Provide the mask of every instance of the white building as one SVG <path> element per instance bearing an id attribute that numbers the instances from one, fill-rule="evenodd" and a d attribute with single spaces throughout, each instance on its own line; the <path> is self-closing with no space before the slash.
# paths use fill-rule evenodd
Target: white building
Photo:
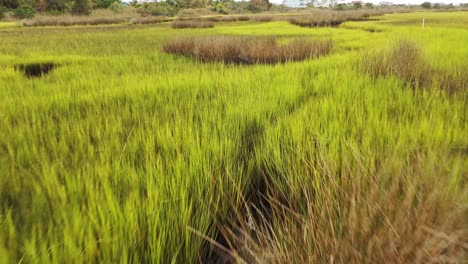
<path id="1" fill-rule="evenodd" d="M 313 0 L 312 3 L 314 7 L 329 7 L 334 6 L 336 5 L 338 0 Z"/>
<path id="2" fill-rule="evenodd" d="M 392 2 L 388 2 L 384 1 L 385 2 L 381 2 L 380 1 L 379 6 L 391 6 L 394 4 Z"/>
<path id="3" fill-rule="evenodd" d="M 283 5 L 284 5 L 291 8 L 305 8 L 307 6 L 308 2 L 309 1 L 303 0 L 283 0 Z"/>

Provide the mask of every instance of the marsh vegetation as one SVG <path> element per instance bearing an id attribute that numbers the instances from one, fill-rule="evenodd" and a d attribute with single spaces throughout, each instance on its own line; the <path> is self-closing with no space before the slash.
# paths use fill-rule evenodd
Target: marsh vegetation
<path id="1" fill-rule="evenodd" d="M 362 21 L 346 21 L 335 27 L 299 27 L 284 19 L 254 19 L 237 15 L 234 21 L 203 21 L 217 24 L 207 28 L 171 28 L 172 24 L 192 21 L 135 21 L 135 25 L 22 27 L 0 24 L 0 263 L 202 263 L 221 261 L 244 263 L 403 263 L 462 262 L 466 257 L 468 238 L 467 214 L 468 130 L 466 119 L 468 18 L 466 12 L 387 14 Z M 427 23 L 421 28 L 422 17 Z"/>

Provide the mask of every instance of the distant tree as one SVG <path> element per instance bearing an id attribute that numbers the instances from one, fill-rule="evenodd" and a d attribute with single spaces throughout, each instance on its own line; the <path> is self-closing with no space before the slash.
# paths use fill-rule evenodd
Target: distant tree
<path id="1" fill-rule="evenodd" d="M 440 9 L 441 8 L 440 4 L 434 4 L 433 8 L 436 9 Z"/>
<path id="2" fill-rule="evenodd" d="M 50 11 L 54 11 L 63 12 L 67 10 L 70 5 L 70 1 L 68 0 L 44 0 L 44 6 L 45 10 Z"/>
<path id="3" fill-rule="evenodd" d="M 429 2 L 425 2 L 421 4 L 421 7 L 428 9 L 432 8 L 431 7 L 431 3 Z"/>
<path id="4" fill-rule="evenodd" d="M 15 9 L 19 7 L 20 5 L 20 1 L 18 0 L 0 0 L 0 6 L 2 6 L 7 9 Z"/>
<path id="5" fill-rule="evenodd" d="M 138 7 L 137 12 L 144 15 L 161 16 L 174 16 L 177 12 L 176 8 L 166 2 L 154 2 L 150 3 L 144 3 Z"/>
<path id="6" fill-rule="evenodd" d="M 334 9 L 336 10 L 343 11 L 341 10 L 346 10 L 348 8 L 346 4 L 342 3 L 338 4 L 337 4 Z"/>
<path id="7" fill-rule="evenodd" d="M 22 6 L 23 5 L 28 5 L 33 7 L 33 8 L 37 9 L 39 8 L 42 1 L 43 0 L 19 0 Z M 0 0 L 1 3 L 2 0 Z"/>
<path id="8" fill-rule="evenodd" d="M 18 18 L 24 19 L 25 18 L 33 18 L 36 12 L 34 8 L 29 5 L 21 5 L 21 6 L 14 10 L 14 16 Z"/>
<path id="9" fill-rule="evenodd" d="M 119 2 L 115 2 L 113 3 L 109 6 L 109 8 L 110 10 L 117 14 L 123 13 L 125 6 L 125 5 Z"/>
<path id="10" fill-rule="evenodd" d="M 365 3 L 365 7 L 368 8 L 372 8 L 375 6 L 373 4 L 368 2 L 369 3 Z"/>
<path id="11" fill-rule="evenodd" d="M 221 2 L 217 2 L 213 4 L 213 6 L 212 10 L 221 14 L 228 14 L 228 13 L 225 3 Z"/>
<path id="12" fill-rule="evenodd" d="M 360 2 L 355 2 L 354 4 L 353 2 L 353 7 L 356 9 L 361 9 L 362 7 L 362 3 Z"/>
<path id="13" fill-rule="evenodd" d="M 197 8 L 204 7 L 206 6 L 208 1 L 206 0 L 172 0 L 167 2 L 170 3 L 170 4 L 182 9 L 183 8 Z"/>
<path id="14" fill-rule="evenodd" d="M 89 15 L 91 11 L 91 2 L 88 0 L 74 0 L 72 8 L 72 10 L 71 10 L 74 15 Z"/>
<path id="15" fill-rule="evenodd" d="M 249 10 L 255 13 L 258 12 L 265 11 L 269 9 L 271 5 L 268 0 L 250 0 L 249 6 Z"/>
<path id="16" fill-rule="evenodd" d="M 6 9 L 3 5 L 0 5 L 0 20 L 4 18 L 5 17 Z"/>
<path id="17" fill-rule="evenodd" d="M 227 1 L 223 1 L 222 3 L 224 6 L 224 11 L 230 14 L 239 14 L 248 12 L 252 12 L 249 10 L 251 9 L 250 2 L 242 1 L 233 1 L 229 0 Z"/>
<path id="18" fill-rule="evenodd" d="M 117 0 L 92 0 L 93 6 L 96 8 L 109 8 L 113 3 L 118 2 L 118 3 L 121 1 Z"/>

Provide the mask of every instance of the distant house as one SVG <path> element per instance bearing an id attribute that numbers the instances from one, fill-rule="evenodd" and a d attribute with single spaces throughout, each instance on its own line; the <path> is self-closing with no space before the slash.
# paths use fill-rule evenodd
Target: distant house
<path id="1" fill-rule="evenodd" d="M 288 7 L 293 8 L 304 8 L 308 6 L 308 5 L 312 5 L 315 7 L 332 7 L 337 5 L 338 4 L 351 4 L 355 2 L 358 3 L 363 3 L 362 1 L 344 0 L 283 0 L 282 4 Z"/>
<path id="2" fill-rule="evenodd" d="M 308 2 L 305 1 L 307 0 L 283 0 L 283 5 L 284 5 L 291 8 L 304 8 L 306 7 Z"/>
<path id="3" fill-rule="evenodd" d="M 392 2 L 388 2 L 384 1 L 385 2 L 380 2 L 379 5 L 382 6 L 391 6 L 394 4 Z"/>
<path id="4" fill-rule="evenodd" d="M 350 0 L 335 0 L 337 1 L 333 1 L 333 4 L 332 2 L 331 6 L 342 5 L 348 5 L 352 3 L 352 1 Z"/>
<path id="5" fill-rule="evenodd" d="M 337 1 L 335 0 L 314 0 L 312 3 L 314 7 L 330 7 L 336 5 Z"/>

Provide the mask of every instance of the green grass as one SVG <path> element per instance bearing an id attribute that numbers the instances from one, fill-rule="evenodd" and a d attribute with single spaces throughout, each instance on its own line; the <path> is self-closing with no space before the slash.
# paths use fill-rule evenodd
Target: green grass
<path id="1" fill-rule="evenodd" d="M 20 24 L 17 22 L 0 22 L 0 28 L 4 29 L 7 28 L 16 27 L 20 27 Z"/>
<path id="2" fill-rule="evenodd" d="M 466 66 L 468 35 L 466 28 L 467 12 L 453 13 L 421 13 L 384 15 L 385 21 L 347 22 L 338 28 L 301 28 L 285 22 L 256 23 L 248 22 L 218 24 L 212 29 L 171 29 L 168 24 L 123 26 L 22 28 L 0 30 L 0 263 L 91 263 L 95 262 L 126 263 L 190 263 L 202 261 L 210 245 L 200 234 L 214 238 L 218 229 L 240 224 L 235 219 L 245 217 L 243 198 L 255 193 L 254 183 L 264 177 L 290 211 L 274 210 L 270 224 L 279 240 L 274 240 L 265 232 L 248 242 L 250 252 L 235 248 L 247 262 L 329 261 L 360 262 L 401 262 L 428 261 L 438 257 L 461 261 L 466 255 L 460 245 L 466 244 L 466 190 L 468 132 L 466 119 L 467 89 L 451 95 L 434 87 L 415 92 L 398 77 L 374 78 L 359 71 L 356 65 L 364 52 L 389 48 L 400 39 L 411 39 L 421 48 L 425 59 L 432 66 L 455 72 Z M 332 38 L 335 44 L 332 54 L 314 60 L 276 65 L 225 65 L 221 63 L 203 63 L 164 53 L 162 47 L 166 40 L 177 35 L 271 35 L 286 39 L 299 36 Z M 60 66 L 42 78 L 25 78 L 15 64 L 53 62 Z M 370 33 L 357 27 L 382 27 L 385 31 Z M 419 24 L 412 25 L 422 16 L 426 18 L 426 27 L 423 31 Z M 431 18 L 437 19 L 437 25 L 431 26 Z"/>

